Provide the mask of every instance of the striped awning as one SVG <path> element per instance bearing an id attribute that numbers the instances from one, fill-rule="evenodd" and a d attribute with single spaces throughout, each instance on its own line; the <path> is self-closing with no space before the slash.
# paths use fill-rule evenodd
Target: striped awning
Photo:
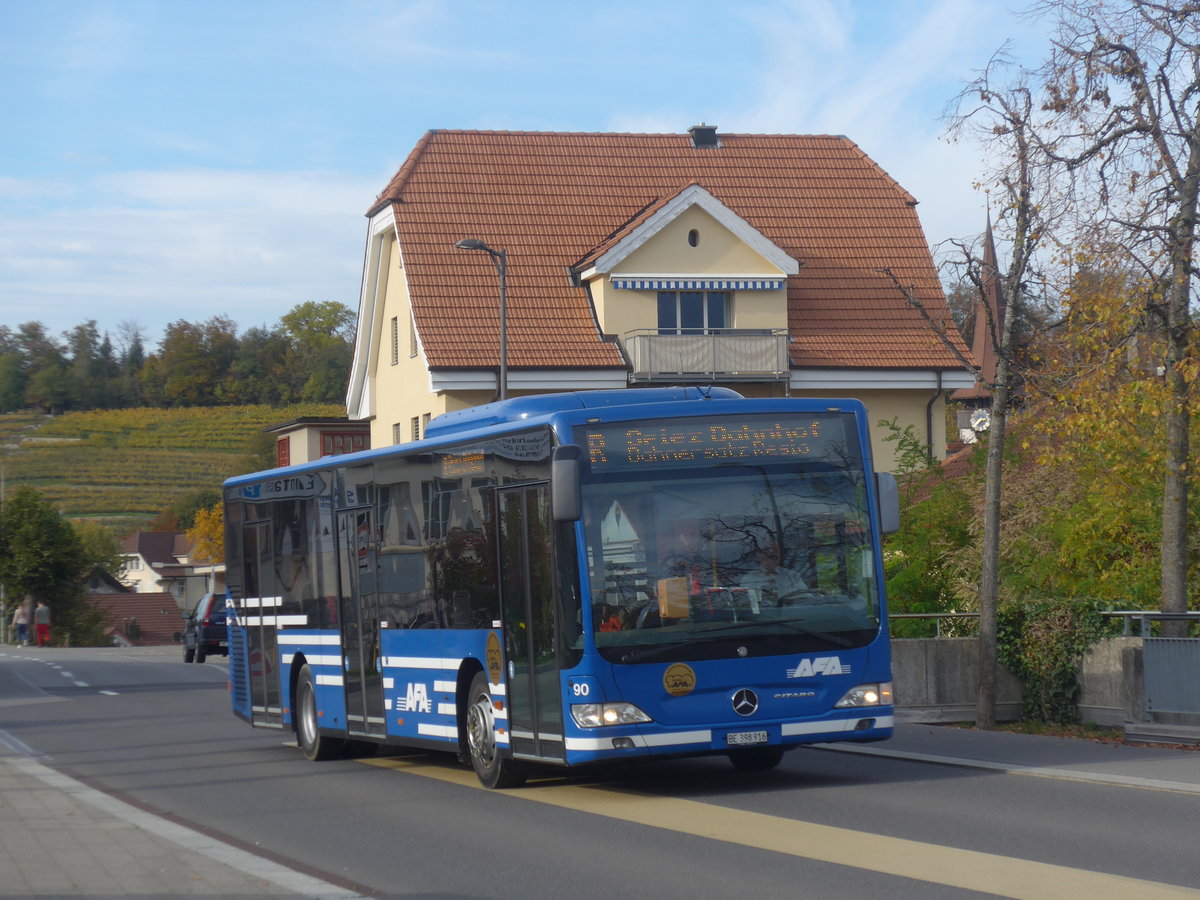
<path id="1" fill-rule="evenodd" d="M 744 279 L 724 278 L 656 278 L 612 276 L 611 284 L 618 289 L 646 291 L 657 290 L 711 291 L 730 290 L 782 290 L 786 282 L 785 277 Z"/>

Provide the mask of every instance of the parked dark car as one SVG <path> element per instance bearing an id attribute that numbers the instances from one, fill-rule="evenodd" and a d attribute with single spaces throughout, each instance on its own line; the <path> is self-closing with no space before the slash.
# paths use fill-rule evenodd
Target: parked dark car
<path id="1" fill-rule="evenodd" d="M 183 638 L 184 648 L 184 662 L 203 663 L 209 654 L 228 655 L 225 603 L 225 595 L 215 594 L 208 594 L 199 601 L 193 611 L 184 615 L 185 627 Z"/>

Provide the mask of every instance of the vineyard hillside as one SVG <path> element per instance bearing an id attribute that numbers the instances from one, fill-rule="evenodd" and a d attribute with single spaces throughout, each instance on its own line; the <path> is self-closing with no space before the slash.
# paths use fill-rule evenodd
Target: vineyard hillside
<path id="1" fill-rule="evenodd" d="M 263 428 L 301 416 L 344 416 L 342 406 L 310 405 L 283 408 L 264 406 L 173 408 L 147 408 L 68 413 L 56 416 L 24 414 L 0 415 L 0 464 L 7 490 L 26 485 L 41 491 L 68 519 L 88 518 L 135 529 L 181 498 L 218 489 L 225 478 L 247 471 L 264 446 Z"/>

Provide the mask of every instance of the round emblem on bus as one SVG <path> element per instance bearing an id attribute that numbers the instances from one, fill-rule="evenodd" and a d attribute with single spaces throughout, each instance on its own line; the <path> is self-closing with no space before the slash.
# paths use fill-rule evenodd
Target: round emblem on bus
<path id="1" fill-rule="evenodd" d="M 486 641 L 485 656 L 489 682 L 493 684 L 500 684 L 502 677 L 502 657 L 500 641 L 496 632 L 492 631 L 488 635 Z"/>
<path id="2" fill-rule="evenodd" d="M 749 716 L 754 714 L 759 709 L 759 699 L 756 693 L 750 689 L 741 689 L 734 694 L 732 698 L 732 705 L 735 712 L 741 716 Z"/>
<path id="3" fill-rule="evenodd" d="M 675 663 L 667 668 L 663 677 L 663 685 L 668 694 L 675 696 L 682 696 L 690 693 L 694 690 L 696 683 L 695 671 L 688 665 L 681 663 Z"/>

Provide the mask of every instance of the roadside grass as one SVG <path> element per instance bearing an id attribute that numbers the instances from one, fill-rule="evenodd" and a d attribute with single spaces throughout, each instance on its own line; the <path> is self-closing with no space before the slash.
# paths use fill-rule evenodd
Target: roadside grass
<path id="1" fill-rule="evenodd" d="M 123 529 L 140 527 L 175 501 L 205 491 L 218 491 L 225 478 L 246 472 L 256 440 L 261 447 L 263 428 L 301 416 L 344 416 L 340 406 L 309 404 L 285 408 L 254 406 L 155 409 L 150 408 L 68 413 L 54 417 L 30 414 L 0 414 L 0 462 L 8 491 L 25 484 L 42 492 L 66 517 L 95 519 Z"/>

